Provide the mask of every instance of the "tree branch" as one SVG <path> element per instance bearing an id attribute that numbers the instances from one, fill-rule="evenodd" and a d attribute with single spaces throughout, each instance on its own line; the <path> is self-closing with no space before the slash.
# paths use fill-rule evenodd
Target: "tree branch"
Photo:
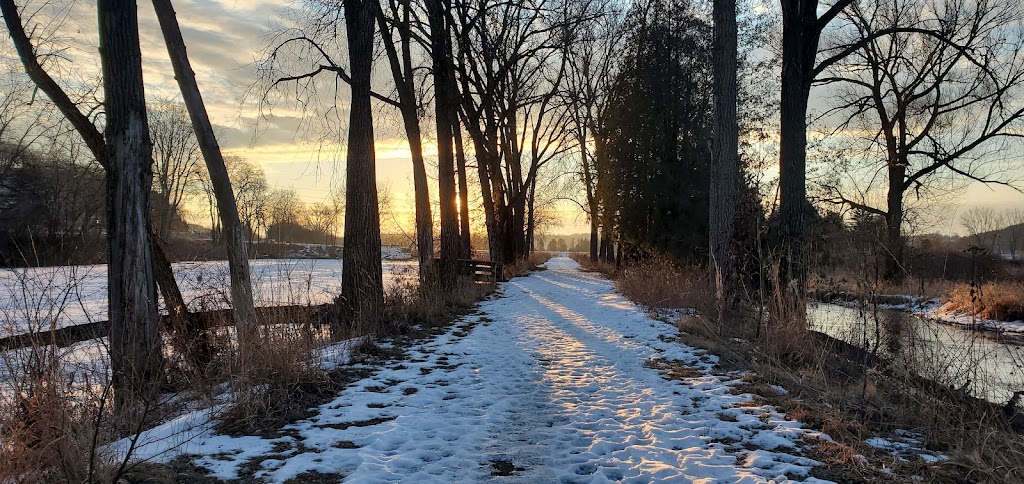
<path id="1" fill-rule="evenodd" d="M 10 35 L 27 74 L 36 86 L 48 96 L 58 109 L 68 120 L 83 139 L 93 155 L 105 170 L 110 171 L 107 153 L 107 147 L 103 136 L 89 118 L 79 110 L 77 106 L 42 66 L 39 62 L 33 45 L 23 26 L 21 17 L 13 0 L 0 0 L 0 8 Z"/>

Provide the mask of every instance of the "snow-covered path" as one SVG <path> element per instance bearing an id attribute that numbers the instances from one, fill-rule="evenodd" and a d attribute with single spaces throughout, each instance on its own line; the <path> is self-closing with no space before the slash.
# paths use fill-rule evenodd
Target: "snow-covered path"
<path id="1" fill-rule="evenodd" d="M 504 284 L 503 294 L 480 305 L 479 312 L 466 317 L 452 332 L 409 350 L 409 360 L 399 361 L 347 389 L 310 419 L 290 426 L 289 436 L 271 440 L 211 436 L 189 443 L 187 452 L 201 455 L 194 462 L 225 478 L 236 477 L 243 464 L 257 462 L 255 477 L 278 483 L 310 472 L 337 474 L 355 482 L 400 481 L 413 482 L 500 481 L 523 482 L 604 482 L 608 481 L 751 482 L 805 478 L 815 462 L 798 455 L 804 437 L 828 438 L 787 420 L 772 408 L 752 403 L 753 396 L 732 393 L 740 375 L 716 375 L 712 369 L 716 357 L 674 341 L 675 327 L 649 318 L 645 312 L 614 291 L 612 282 L 584 272 L 569 258 L 555 258 L 546 264 L 548 269 Z M 670 381 L 657 368 L 660 362 L 691 368 L 693 377 Z"/>

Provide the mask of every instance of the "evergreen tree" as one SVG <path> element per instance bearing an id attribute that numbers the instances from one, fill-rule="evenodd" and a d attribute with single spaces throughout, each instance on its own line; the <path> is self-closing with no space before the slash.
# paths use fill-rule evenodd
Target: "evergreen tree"
<path id="1" fill-rule="evenodd" d="M 608 166 L 614 185 L 606 194 L 609 209 L 617 212 L 618 231 L 628 254 L 653 249 L 681 258 L 697 256 L 706 251 L 708 240 L 708 200 L 710 160 L 709 138 L 711 117 L 710 26 L 695 15 L 689 4 L 668 0 L 655 0 L 637 6 L 630 18 L 634 19 L 627 37 L 626 60 L 616 84 L 606 119 Z"/>

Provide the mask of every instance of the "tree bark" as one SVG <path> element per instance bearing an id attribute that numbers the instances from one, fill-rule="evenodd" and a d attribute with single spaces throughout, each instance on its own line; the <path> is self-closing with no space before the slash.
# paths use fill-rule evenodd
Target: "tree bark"
<path id="1" fill-rule="evenodd" d="M 136 3 L 131 0 L 98 0 L 100 54 L 103 74 L 106 118 L 105 138 L 111 170 L 107 178 L 109 259 L 108 290 L 110 329 L 110 356 L 115 399 L 119 406 L 130 405 L 153 395 L 161 379 L 162 361 L 159 332 L 159 317 L 149 230 L 149 197 L 152 181 L 151 161 L 152 145 L 149 136 L 145 102 Z"/>
<path id="2" fill-rule="evenodd" d="M 736 186 L 739 175 L 737 105 L 737 32 L 735 0 L 713 0 L 714 44 L 714 131 L 712 153 L 709 211 L 709 245 L 710 249 L 709 272 L 715 296 L 721 305 L 735 298 L 736 265 L 732 250 L 734 229 Z"/>
<path id="3" fill-rule="evenodd" d="M 901 188 L 905 180 L 908 165 L 904 163 L 891 163 L 888 169 L 889 185 L 889 190 L 887 194 L 886 233 L 886 246 L 887 254 L 884 278 L 889 282 L 901 282 L 906 272 L 904 266 L 904 253 L 905 241 L 902 235 L 902 227 L 904 216 L 903 191 Z"/>
<path id="4" fill-rule="evenodd" d="M 460 123 L 458 122 L 458 118 L 453 116 L 456 120 L 453 126 L 454 144 L 455 154 L 457 166 L 458 182 L 459 206 L 460 238 L 460 247 L 461 257 L 465 259 L 473 259 L 471 249 L 471 238 L 468 202 L 467 162 L 464 149 Z M 453 94 L 452 105 L 456 105 L 456 98 Z"/>
<path id="5" fill-rule="evenodd" d="M 12 39 L 26 72 L 35 85 L 45 93 L 83 139 L 93 156 L 103 168 L 107 177 L 113 176 L 109 150 L 103 136 L 38 62 L 31 41 L 24 30 L 19 12 L 12 0 L 0 0 L 0 8 Z M 165 297 L 165 302 L 170 312 L 186 310 L 183 299 L 174 295 L 181 295 L 169 261 L 163 254 L 150 225 L 148 229 L 151 242 L 156 281 Z"/>
<path id="6" fill-rule="evenodd" d="M 379 7 L 375 0 L 344 0 L 344 9 L 350 58 L 351 94 L 347 164 L 346 206 L 342 279 L 341 310 L 342 319 L 355 326 L 358 335 L 375 330 L 380 320 L 383 301 L 380 224 L 375 167 L 375 153 L 370 80 L 373 53 L 374 13 Z M 335 324 L 335 336 L 341 336 L 340 326 Z"/>
<path id="7" fill-rule="evenodd" d="M 806 197 L 806 114 L 818 41 L 816 1 L 800 0 L 783 0 L 783 46 L 780 107 L 780 192 L 779 208 L 781 247 L 783 259 L 782 286 L 793 289 L 795 298 L 802 300 L 806 291 L 807 273 L 804 259 L 808 204 Z"/>
<path id="8" fill-rule="evenodd" d="M 534 250 L 535 224 L 535 196 L 536 178 L 534 178 L 529 183 L 529 188 L 527 206 L 528 211 L 525 241 L 525 257 L 529 257 Z"/>
<path id="9" fill-rule="evenodd" d="M 245 353 L 254 336 L 257 323 L 246 245 L 230 180 L 223 157 L 187 54 L 186 48 L 171 0 L 152 0 L 158 18 L 178 84 L 195 131 L 198 143 L 206 163 L 217 204 L 219 216 L 222 225 L 230 275 L 233 316 L 239 340 L 239 348 Z"/>
<path id="10" fill-rule="evenodd" d="M 189 311 L 178 285 L 175 279 L 170 261 L 157 238 L 153 236 L 152 243 L 155 281 L 165 304 L 171 324 L 171 343 L 175 351 L 184 356 L 196 371 L 203 372 L 208 365 L 213 355 L 214 351 L 209 338 L 196 315 Z"/>
<path id="11" fill-rule="evenodd" d="M 593 177 L 593 172 L 591 169 L 587 149 L 585 148 L 586 142 L 586 136 L 581 136 L 578 140 L 581 147 L 581 160 L 582 178 L 584 182 L 585 191 L 589 213 L 590 230 L 589 249 L 589 257 L 591 262 L 596 262 L 598 258 L 598 251 L 599 237 L 598 226 L 599 209 Z"/>
<path id="12" fill-rule="evenodd" d="M 457 262 L 460 252 L 459 232 L 457 214 L 457 202 L 453 147 L 453 127 L 456 120 L 451 97 L 452 88 L 450 42 L 445 13 L 447 7 L 442 0 L 427 0 L 425 3 L 429 20 L 432 66 L 434 79 L 435 115 L 437 129 L 440 227 L 440 273 L 442 286 L 449 289 L 454 287 L 457 279 Z"/>

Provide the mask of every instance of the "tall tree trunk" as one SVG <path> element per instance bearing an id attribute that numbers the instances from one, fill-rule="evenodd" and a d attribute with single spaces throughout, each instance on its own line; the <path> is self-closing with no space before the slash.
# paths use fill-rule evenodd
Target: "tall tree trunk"
<path id="1" fill-rule="evenodd" d="M 416 225 L 420 281 L 421 285 L 432 277 L 434 257 L 433 234 L 433 222 L 430 203 L 429 185 L 423 153 L 420 128 L 414 106 L 409 116 L 402 116 L 410 119 L 406 120 L 407 136 L 410 140 L 410 148 L 412 153 L 415 203 L 415 221 Z"/>
<path id="2" fill-rule="evenodd" d="M 534 177 L 529 184 L 529 189 L 527 206 L 528 212 L 526 233 L 525 246 L 525 256 L 529 257 L 534 250 L 535 222 L 535 196 L 536 178 Z"/>
<path id="3" fill-rule="evenodd" d="M 244 354 L 256 333 L 256 315 L 246 245 L 230 180 L 222 154 L 186 52 L 186 48 L 177 19 L 170 0 L 152 0 L 159 21 L 177 81 L 210 176 L 210 181 L 216 198 L 219 216 L 224 232 L 224 238 L 229 269 L 234 321 L 239 339 L 239 346 Z"/>
<path id="4" fill-rule="evenodd" d="M 471 132 L 474 142 L 474 146 L 476 151 L 477 169 L 485 218 L 485 228 L 488 240 L 488 247 L 489 257 L 491 261 L 499 261 L 497 254 L 501 252 L 498 250 L 497 233 L 495 214 L 495 206 L 493 198 L 493 191 L 491 185 L 491 178 L 488 171 L 489 162 L 487 159 L 487 152 L 481 140 Z"/>
<path id="5" fill-rule="evenodd" d="M 46 94 L 84 140 L 91 153 L 103 168 L 107 177 L 113 176 L 113 167 L 110 160 L 110 154 L 104 137 L 41 66 L 36 58 L 31 42 L 24 30 L 18 10 L 12 0 L 0 0 L 0 7 L 10 34 L 27 73 L 35 85 Z M 165 299 L 165 303 L 172 314 L 179 312 L 187 312 L 184 302 L 169 262 L 158 245 L 150 223 L 149 231 L 156 281 Z"/>
<path id="6" fill-rule="evenodd" d="M 470 230 L 467 170 L 467 164 L 460 124 L 457 117 L 453 117 L 456 123 L 453 125 L 454 145 L 457 165 L 459 200 L 460 242 L 460 248 L 463 259 L 473 259 L 471 251 L 471 234 Z M 454 95 L 452 99 L 453 106 L 455 105 L 456 99 Z"/>
<path id="7" fill-rule="evenodd" d="M 171 264 L 159 241 L 153 236 L 152 247 L 155 279 L 166 308 L 170 322 L 171 336 L 170 340 L 174 350 L 184 357 L 196 371 L 203 372 L 210 362 L 214 351 L 209 339 L 209 335 L 205 332 L 198 317 L 189 311 L 173 273 Z"/>
<path id="8" fill-rule="evenodd" d="M 898 282 L 902 280 L 906 272 L 904 267 L 905 243 L 902 233 L 902 226 L 904 218 L 903 192 L 902 185 L 906 177 L 907 163 L 891 163 L 888 169 L 889 185 L 887 196 L 886 233 L 886 246 L 887 254 L 885 272 L 884 276 L 887 281 Z"/>
<path id="9" fill-rule="evenodd" d="M 805 265 L 805 240 L 809 207 L 806 196 L 806 114 L 818 38 L 814 25 L 817 12 L 803 0 L 789 0 L 783 2 L 783 60 L 781 81 L 780 116 L 780 190 L 779 210 L 783 262 L 783 287 L 793 288 L 792 297 L 802 301 L 806 291 L 807 269 Z"/>
<path id="10" fill-rule="evenodd" d="M 492 254 L 493 261 L 503 264 L 514 262 L 514 255 L 510 255 L 511 246 L 509 242 L 508 228 L 510 224 L 504 179 L 501 170 L 500 155 L 497 148 L 497 139 L 495 134 L 489 141 L 491 150 L 488 161 L 490 165 L 489 170 L 491 181 L 492 197 L 494 216 L 494 234 L 491 238 L 493 243 Z"/>
<path id="11" fill-rule="evenodd" d="M 709 269 L 716 298 L 722 304 L 735 298 L 736 265 L 732 250 L 734 229 L 736 186 L 739 174 L 737 105 L 737 33 L 735 0 L 714 0 L 713 10 L 714 32 L 714 130 L 710 185 L 709 244 L 710 250 Z"/>
<path id="12" fill-rule="evenodd" d="M 98 5 L 100 55 L 103 73 L 106 120 L 105 137 L 111 170 L 107 177 L 109 262 L 108 293 L 110 328 L 110 361 L 116 402 L 122 407 L 152 396 L 161 380 L 162 364 L 156 289 L 154 278 L 149 218 L 149 198 L 152 182 L 152 145 L 149 134 L 145 102 L 136 3 L 131 0 L 99 0 Z"/>
<path id="13" fill-rule="evenodd" d="M 349 49 L 351 84 L 351 95 L 346 178 L 347 183 L 342 282 L 341 313 L 343 319 L 354 326 L 357 334 L 374 331 L 379 322 L 383 305 L 380 223 L 375 168 L 375 153 L 370 80 L 373 53 L 374 11 L 380 7 L 375 0 L 344 0 L 344 9 Z M 340 327 L 335 324 L 335 336 L 341 336 Z"/>
<path id="14" fill-rule="evenodd" d="M 589 212 L 590 229 L 589 252 L 590 262 L 596 262 L 598 257 L 598 245 L 599 241 L 598 224 L 599 208 L 596 195 L 595 184 L 592 176 L 593 172 L 590 166 L 588 154 L 586 147 L 586 135 L 578 137 L 578 141 L 581 147 L 581 158 L 582 178 L 584 182 L 585 192 L 587 199 L 587 205 Z"/>
<path id="15" fill-rule="evenodd" d="M 603 229 L 601 233 L 599 244 L 599 249 L 598 258 L 603 261 L 607 261 L 607 246 L 608 238 L 607 229 Z"/>
<path id="16" fill-rule="evenodd" d="M 434 276 L 434 267 L 433 222 L 428 180 L 422 146 L 422 130 L 419 122 L 411 46 L 412 42 L 412 32 L 411 6 L 408 2 L 403 5 L 403 18 L 398 28 L 401 48 L 401 60 L 388 31 L 386 20 L 378 2 L 376 13 L 379 28 L 384 39 L 384 44 L 398 92 L 403 120 L 410 147 L 413 169 L 416 226 L 420 285 L 425 286 Z"/>
<path id="17" fill-rule="evenodd" d="M 442 285 L 446 288 L 453 288 L 457 279 L 457 263 L 460 252 L 459 232 L 456 206 L 457 202 L 453 147 L 453 126 L 456 120 L 454 107 L 451 96 L 452 90 L 450 42 L 445 13 L 447 6 L 440 0 L 426 0 L 426 7 L 429 20 L 432 66 L 434 79 L 435 115 L 437 129 L 440 227 L 440 272 Z"/>

